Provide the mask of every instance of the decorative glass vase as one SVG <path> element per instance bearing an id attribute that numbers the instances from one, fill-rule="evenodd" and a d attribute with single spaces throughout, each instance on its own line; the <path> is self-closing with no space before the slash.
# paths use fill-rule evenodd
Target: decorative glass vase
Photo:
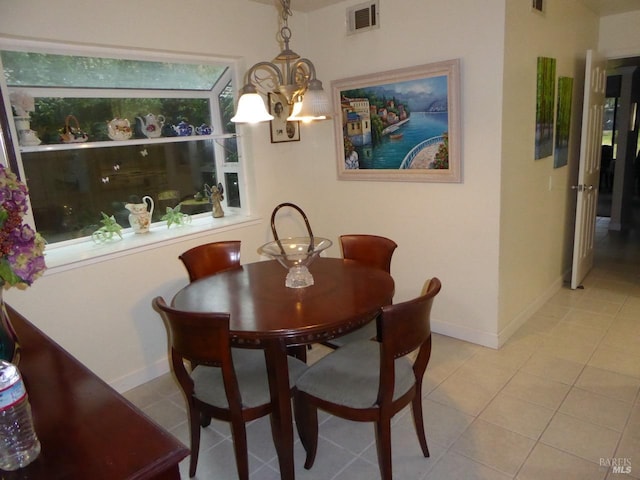
<path id="1" fill-rule="evenodd" d="M 315 237 L 294 237 L 270 242 L 261 246 L 258 250 L 259 253 L 270 257 L 276 260 L 289 271 L 285 280 L 285 286 L 291 288 L 304 288 L 315 284 L 312 274 L 309 272 L 308 267 L 321 252 L 332 245 L 331 241 L 325 238 Z"/>
<path id="2" fill-rule="evenodd" d="M 16 364 L 19 359 L 19 348 L 18 339 L 5 306 L 3 295 L 3 287 L 0 283 L 0 359 Z"/>
<path id="3" fill-rule="evenodd" d="M 259 253 L 270 257 L 278 261 L 288 272 L 285 281 L 285 286 L 289 288 L 303 288 L 314 285 L 314 278 L 307 268 L 321 252 L 332 245 L 331 241 L 325 238 L 314 237 L 307 216 L 301 208 L 294 204 L 286 202 L 278 205 L 273 211 L 271 217 L 271 228 L 275 240 L 263 245 L 258 249 Z M 299 212 L 307 227 L 308 237 L 292 237 L 281 240 L 277 232 L 275 224 L 276 214 L 282 207 L 290 207 Z"/>

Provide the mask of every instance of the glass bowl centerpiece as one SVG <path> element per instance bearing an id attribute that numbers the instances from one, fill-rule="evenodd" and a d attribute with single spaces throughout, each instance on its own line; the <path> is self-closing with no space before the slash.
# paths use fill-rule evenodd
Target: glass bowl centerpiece
<path id="1" fill-rule="evenodd" d="M 314 236 L 307 217 L 300 207 L 291 203 L 282 203 L 273 210 L 271 218 L 271 228 L 275 240 L 263 245 L 258 249 L 258 253 L 277 260 L 280 264 L 288 270 L 285 286 L 291 288 L 303 288 L 314 284 L 314 279 L 307 268 L 321 252 L 331 246 L 332 242 L 328 239 Z M 294 209 L 302 216 L 308 233 L 307 237 L 289 237 L 281 240 L 278 235 L 275 224 L 276 213 L 283 207 L 289 207 Z"/>
<path id="2" fill-rule="evenodd" d="M 289 270 L 285 282 L 285 286 L 291 288 L 302 288 L 313 285 L 314 281 L 313 277 L 307 268 L 321 252 L 332 245 L 331 241 L 325 238 L 315 237 L 293 237 L 291 238 L 279 239 L 262 245 L 258 250 L 259 253 L 270 257 L 276 260 L 284 267 Z"/>

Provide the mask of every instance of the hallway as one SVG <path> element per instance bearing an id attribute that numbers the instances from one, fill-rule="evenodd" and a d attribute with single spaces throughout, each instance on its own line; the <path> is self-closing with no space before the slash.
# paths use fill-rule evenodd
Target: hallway
<path id="1" fill-rule="evenodd" d="M 607 231 L 608 218 L 598 218 L 595 265 L 580 290 L 561 289 L 498 351 L 434 333 L 433 353 L 425 378 L 423 397 L 426 431 L 432 457 L 423 459 L 415 436 L 410 412 L 406 409 L 395 417 L 393 432 L 394 479 L 399 480 L 615 480 L 640 479 L 640 237 L 636 231 L 625 235 Z M 304 452 L 298 440 L 295 446 L 296 476 L 298 480 L 374 480 L 379 478 L 372 424 L 356 424 L 323 414 L 321 418 L 319 450 L 313 470 L 303 470 Z M 183 399 L 168 374 L 124 394 L 131 401 L 188 445 L 188 431 Z M 237 478 L 228 425 L 215 421 L 203 433 L 197 479 L 231 480 Z M 248 428 L 251 480 L 277 480 L 279 476 L 268 418 L 254 421 Z M 320 347 L 313 347 L 310 360 L 325 353 Z M 183 478 L 187 479 L 188 458 L 180 464 Z M 621 467 L 623 473 L 615 472 L 612 463 Z"/>

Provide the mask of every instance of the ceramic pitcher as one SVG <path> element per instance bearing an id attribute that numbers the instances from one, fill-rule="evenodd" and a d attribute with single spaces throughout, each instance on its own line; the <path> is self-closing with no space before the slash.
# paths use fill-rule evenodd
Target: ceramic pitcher
<path id="1" fill-rule="evenodd" d="M 162 114 L 157 116 L 150 113 L 143 117 L 136 117 L 136 121 L 139 131 L 145 136 L 149 138 L 156 138 L 160 137 L 162 132 L 162 128 L 165 122 L 165 118 Z"/>
<path id="2" fill-rule="evenodd" d="M 125 205 L 125 208 L 130 211 L 129 218 L 130 225 L 135 233 L 145 233 L 149 231 L 152 215 L 154 208 L 154 200 L 149 196 L 144 196 L 142 199 L 142 203 L 129 203 Z"/>

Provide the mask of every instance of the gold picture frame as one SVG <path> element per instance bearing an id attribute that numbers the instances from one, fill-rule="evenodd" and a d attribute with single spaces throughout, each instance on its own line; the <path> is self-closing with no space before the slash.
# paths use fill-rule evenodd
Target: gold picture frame
<path id="1" fill-rule="evenodd" d="M 461 149 L 460 88 L 460 59 L 446 61 L 368 75 L 353 77 L 332 82 L 332 92 L 335 112 L 334 123 L 336 137 L 338 179 L 343 180 L 439 182 L 458 183 L 462 181 Z"/>

